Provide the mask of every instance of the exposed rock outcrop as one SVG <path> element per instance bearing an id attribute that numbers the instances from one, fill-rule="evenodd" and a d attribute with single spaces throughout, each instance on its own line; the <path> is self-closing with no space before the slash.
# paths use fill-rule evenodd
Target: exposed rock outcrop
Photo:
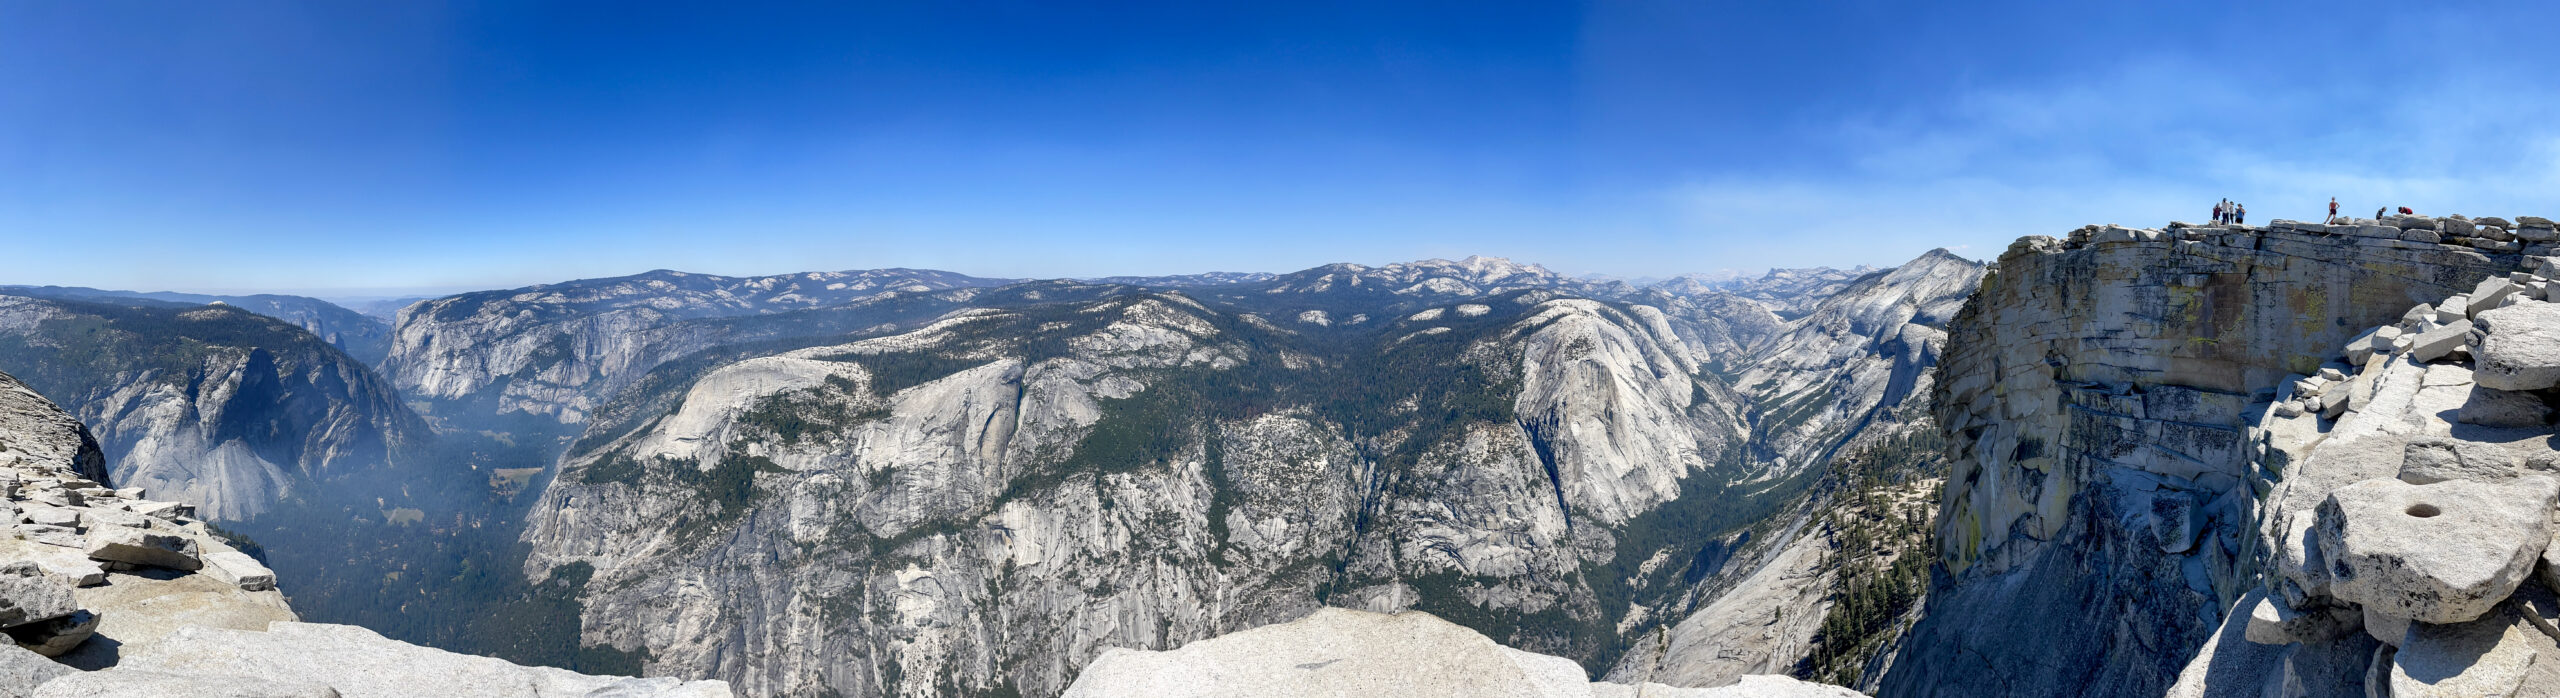
<path id="1" fill-rule="evenodd" d="M 2268 411 L 2333 416 L 2378 398 L 2371 381 L 2345 379 L 2350 337 L 2373 347 L 2368 329 L 2410 314 L 2427 318 L 2402 330 L 2437 330 L 2440 306 L 2410 313 L 2413 304 L 2436 304 L 2519 267 L 2521 259 L 2464 236 L 2428 242 L 2404 240 L 2403 229 L 2370 222 L 2325 225 L 2278 221 L 2266 227 L 2083 228 L 2064 240 L 2038 236 L 2017 241 L 1950 326 L 1936 408 L 1954 463 L 1938 522 L 1945 578 L 1931 594 L 1927 613 L 1882 686 L 1884 696 L 2159 695 L 2255 580 L 2257 497 L 2270 469 L 2304 482 L 2281 462 L 2262 467 L 2256 420 Z M 2385 341 L 2413 352 L 2428 342 L 2403 335 Z M 2466 308 L 2441 323 L 2469 322 Z"/>
<path id="2" fill-rule="evenodd" d="M 2517 392 L 2490 385 L 2486 345 L 2530 354 L 2548 350 L 2545 326 L 2522 322 L 2486 322 L 2468 330 L 2453 351 L 2427 351 L 2415 343 L 2371 344 L 2363 361 L 2327 376 L 2353 398 L 2334 410 L 2314 411 L 2301 404 L 2321 397 L 2282 396 L 2258 418 L 2261 468 L 2282 478 L 2272 486 L 2257 541 L 2270 552 L 2262 602 L 2256 600 L 2246 646 L 2201 653 L 2187 668 L 2180 695 L 2205 695 L 2273 680 L 2306 667 L 2363 662 L 2373 668 L 2361 684 L 2395 696 L 2549 695 L 2560 691 L 2559 601 L 2547 577 L 2554 503 L 2560 499 L 2548 391 Z M 2529 271 L 2481 283 L 2468 297 L 2496 303 L 2485 310 L 2451 297 L 2429 307 L 2440 312 L 2409 312 L 2392 330 L 2421 336 L 2468 321 L 2441 310 L 2463 306 L 2467 318 L 2533 317 L 2550 306 L 2550 279 Z M 2293 696 L 2367 695 L 2344 683 L 2308 686 Z M 2546 260 L 2527 258 L 2526 268 L 2546 269 Z M 2361 621 L 2340 629 L 2339 618 Z"/>
<path id="3" fill-rule="evenodd" d="M 928 270 L 888 269 L 749 277 L 729 277 L 662 270 L 624 277 L 582 280 L 437 298 L 402 308 L 394 325 L 391 348 L 381 367 L 386 377 L 406 394 L 446 401 L 484 401 L 471 409 L 546 415 L 565 423 L 581 423 L 594 408 L 662 362 L 727 341 L 742 341 L 755 335 L 717 324 L 686 321 L 766 315 L 877 302 L 904 295 L 999 285 L 1007 282 Z"/>
<path id="4" fill-rule="evenodd" d="M 1644 696 L 1671 698 L 1848 698 L 1861 694 L 1837 687 L 1803 683 L 1784 676 L 1749 676 L 1737 685 L 1721 688 L 1678 688 L 1656 684 L 1636 686 L 1589 682 L 1574 661 L 1504 647 L 1476 632 L 1418 611 L 1391 615 L 1343 609 L 1322 609 L 1304 618 L 1187 644 L 1179 649 L 1155 652 L 1114 649 L 1094 661 L 1064 694 L 1068 698 L 1203 698 L 1233 696 L 1299 697 L 1369 695 L 1511 698 L 1564 698 Z"/>
<path id="5" fill-rule="evenodd" d="M 601 407 L 531 516 L 529 576 L 582 562 L 596 570 L 584 599 L 586 643 L 648 653 L 650 671 L 726 678 L 746 694 L 947 695 L 979 692 L 1053 696 L 1106 647 L 1164 647 L 1294 618 L 1323 606 L 1434 612 L 1509 644 L 1605 669 L 1631 637 L 1686 616 L 1728 586 L 1722 551 L 1747 528 L 1779 513 L 1817 478 L 1749 456 L 1742 398 L 1716 373 L 1711 357 L 1750 361 L 1741 344 L 1767 316 L 1711 328 L 1662 307 L 1568 295 L 1590 283 L 1495 259 L 1382 266 L 1335 265 L 1260 281 L 1163 292 L 1132 290 L 955 311 L 914 330 L 668 365 Z M 1967 286 L 1978 267 L 1936 255 L 1903 276 L 1882 275 L 1824 321 L 1822 351 L 1850 355 L 1895 339 Z M 1937 345 L 1915 340 L 1874 375 L 1924 375 Z M 1018 285 L 980 291 L 976 304 L 1033 290 Z M 1829 433 L 1850 442 L 1855 423 Z"/>

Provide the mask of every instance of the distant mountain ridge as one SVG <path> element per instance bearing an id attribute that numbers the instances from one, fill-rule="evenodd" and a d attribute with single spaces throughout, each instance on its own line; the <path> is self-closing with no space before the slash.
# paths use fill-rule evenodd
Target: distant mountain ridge
<path id="1" fill-rule="evenodd" d="M 281 294 L 215 295 L 173 292 L 142 292 L 81 287 L 0 285 L 0 294 L 127 304 L 153 302 L 189 306 L 222 303 L 292 323 L 309 331 L 368 365 L 378 364 L 388 352 L 390 328 L 388 319 L 371 316 L 316 298 Z"/>

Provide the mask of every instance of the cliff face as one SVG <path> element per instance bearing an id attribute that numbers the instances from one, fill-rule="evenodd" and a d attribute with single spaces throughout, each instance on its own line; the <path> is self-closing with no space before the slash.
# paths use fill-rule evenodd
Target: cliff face
<path id="1" fill-rule="evenodd" d="M 2031 236 L 2014 244 L 1951 324 L 1934 404 L 1953 465 L 1936 524 L 1943 570 L 1921 620 L 1882 684 L 1882 696 L 2160 695 L 2257 574 L 2256 502 L 2264 487 L 2249 429 L 2289 376 L 2319 371 L 2351 336 L 2517 266 L 2511 241 L 2438 238 L 2438 233 L 2373 225 L 2332 227 L 2281 222 L 2266 228 L 2081 229 L 2065 240 Z"/>
<path id="2" fill-rule="evenodd" d="M 1629 521 L 1681 495 L 1684 480 L 1733 477 L 1712 471 L 1739 425 L 1660 314 L 1583 300 L 1504 296 L 1480 305 L 1425 310 L 1351 337 L 1313 335 L 1167 293 L 1015 311 L 970 311 L 916 332 L 739 361 L 711 369 L 655 403 L 598 424 L 532 514 L 530 575 L 576 561 L 594 565 L 584 633 L 590 641 L 649 651 L 655 667 L 729 679 L 751 694 L 946 695 L 1012 690 L 1053 696 L 1087 660 L 1109 647 L 1161 647 L 1297 617 L 1325 604 L 1396 609 L 1419 605 L 1468 618 L 1513 642 L 1588 655 L 1605 648 L 1624 605 L 1603 606 L 1586 566 L 1615 558 Z"/>
<path id="3" fill-rule="evenodd" d="M 1788 471 L 1818 466 L 1854 437 L 1892 434 L 1897 426 L 1922 421 L 1921 408 L 1931 391 L 1947 323 L 1971 295 L 1986 266 L 1936 249 L 1901 267 L 1859 278 L 1816 304 L 1765 343 L 1753 347 L 1751 361 L 1734 382 L 1757 406 L 1754 440 L 1761 452 Z"/>
<path id="4" fill-rule="evenodd" d="M 425 427 L 367 367 L 306 331 L 282 321 L 223 305 L 190 307 L 132 306 L 0 296 L 0 366 L 65 404 L 96 433 L 116 481 L 195 505 L 208 518 L 231 521 L 256 515 L 302 480 L 332 480 L 382 468 L 399 445 L 427 437 Z"/>
<path id="5" fill-rule="evenodd" d="M 762 277 L 728 277 L 667 271 L 459 295 L 423 301 L 400 310 L 382 372 L 407 395 L 446 401 L 485 400 L 468 408 L 474 412 L 526 412 L 578 424 L 600 403 L 659 363 L 725 341 L 742 341 L 730 326 L 687 321 L 756 316 L 871 303 L 906 295 L 997 285 L 1002 281 L 927 270 L 890 269 L 847 272 L 818 272 Z"/>
<path id="6" fill-rule="evenodd" d="M 1510 644 L 1605 669 L 1641 635 L 1686 617 L 1751 570 L 1725 568 L 1734 547 L 1771 537 L 1816 476 L 1750 456 L 1749 402 L 1716 369 L 1796 329 L 1788 356 L 1823 374 L 1798 386 L 1838 386 L 1856 397 L 1820 430 L 1833 445 L 1880 421 L 1906 428 L 1938 346 L 1932 333 L 1981 268 L 1941 253 L 1852 286 L 1856 297 L 1783 327 L 1766 309 L 1731 295 L 1631 291 L 1492 259 L 1328 267 L 1251 282 L 1164 291 L 1091 285 L 968 289 L 971 304 L 923 327 L 783 350 L 722 350 L 660 366 L 600 407 L 530 516 L 528 576 L 583 562 L 596 571 L 584 594 L 586 642 L 649 654 L 651 671 L 722 677 L 752 695 L 1054 695 L 1108 647 L 1163 648 L 1337 607 L 1427 611 Z M 1576 290 L 1661 300 L 1664 306 L 1573 296 Z M 1762 665 L 1784 670 L 1804 651 L 1799 640 Z"/>

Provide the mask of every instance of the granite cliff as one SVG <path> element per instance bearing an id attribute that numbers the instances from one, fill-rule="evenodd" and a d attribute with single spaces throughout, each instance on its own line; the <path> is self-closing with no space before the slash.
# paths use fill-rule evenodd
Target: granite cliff
<path id="1" fill-rule="evenodd" d="M 2398 450 L 2391 465 L 2327 466 L 2303 445 L 2324 431 L 2333 444 L 2351 421 L 2287 422 L 2308 410 L 2316 421 L 2368 406 L 2390 416 L 2365 421 L 2419 420 L 2405 403 L 2386 403 L 2375 380 L 2305 398 L 2334 379 L 2378 373 L 2365 363 L 2413 366 L 2442 356 L 2409 357 L 2407 344 L 2376 349 L 2370 329 L 2422 314 L 2430 324 L 2446 299 L 2528 267 L 2526 252 L 2549 254 L 2548 221 L 2406 217 L 2322 224 L 2279 221 L 2264 227 L 2083 228 L 2062 239 L 2028 236 L 2012 246 L 1951 324 L 1934 403 L 1952 465 L 1936 524 L 1941 566 L 1924 614 L 1881 683 L 1881 696 L 2162 695 L 2226 621 L 2249 616 L 2246 600 L 2282 596 L 2311 613 L 2341 598 L 2295 582 L 2267 594 L 2269 565 L 2301 567 L 2302 531 L 2331 489 L 2398 470 Z M 2370 652 L 2323 667 L 2307 652 L 2290 682 L 2279 676 L 2268 695 L 2339 695 L 2360 691 Z M 2402 377 L 2397 389 L 2414 390 L 2423 379 Z M 2204 690 L 2192 680 L 2178 694 Z"/>
<path id="2" fill-rule="evenodd" d="M 425 425 L 403 405 L 396 392 L 364 364 L 296 325 L 227 305 L 119 304 L 0 295 L 0 366 L 66 406 L 97 435 L 114 480 L 192 504 L 211 520 L 240 520 L 265 512 L 279 499 L 316 484 L 375 476 L 391 464 L 393 453 L 429 437 Z"/>
<path id="3" fill-rule="evenodd" d="M 1168 290 L 1055 281 L 1037 302 L 986 303 L 1026 293 L 1025 285 L 973 291 L 973 303 L 925 324 L 759 351 L 715 352 L 658 367 L 599 407 L 530 517 L 527 576 L 539 579 L 565 564 L 591 565 L 584 641 L 649 656 L 651 671 L 725 678 L 752 695 L 1056 695 L 1089 659 L 1112 647 L 1160 648 L 1296 618 L 1322 607 L 1428 611 L 1515 647 L 1563 656 L 1600 673 L 1650 630 L 1688 617 L 1768 559 L 1760 551 L 1728 570 L 1737 546 L 1762 550 L 1817 500 L 1805 495 L 1822 473 L 1753 455 L 1755 427 L 1771 410 L 1720 375 L 1775 356 L 1794 368 L 1763 372 L 1792 395 L 1841 387 L 1850 398 L 1801 412 L 1799 449 L 1813 459 L 1872 430 L 1907 431 L 1926 421 L 1912 406 L 1938 350 L 1934 331 L 1982 268 L 1936 252 L 1894 273 L 1867 274 L 1793 323 L 1730 294 L 1681 295 L 1571 279 L 1531 266 L 1480 258 L 1376 267 L 1336 265 L 1260 280 Z"/>

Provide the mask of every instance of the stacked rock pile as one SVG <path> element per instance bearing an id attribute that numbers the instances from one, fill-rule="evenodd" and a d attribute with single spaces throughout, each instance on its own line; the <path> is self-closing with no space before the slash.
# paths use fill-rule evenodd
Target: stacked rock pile
<path id="1" fill-rule="evenodd" d="M 2521 269 L 2481 281 L 2468 292 L 2410 308 L 2396 324 L 2370 328 L 2339 348 L 2337 361 L 2279 384 L 2248 437 L 2262 471 L 2265 586 L 2242 600 L 2219 636 L 2201 651 L 2175 695 L 2389 695 L 2398 697 L 2560 695 L 2560 551 L 2551 547 L 2560 498 L 2560 447 L 2551 424 L 2560 389 L 2560 256 L 2520 255 Z M 2560 236 L 2548 219 L 2454 218 L 2436 220 L 2411 217 L 2325 226 L 2327 231 L 2429 244 L 2459 244 L 2494 252 L 2550 252 Z M 2275 226 L 2308 231 L 2324 226 L 2279 221 Z"/>

